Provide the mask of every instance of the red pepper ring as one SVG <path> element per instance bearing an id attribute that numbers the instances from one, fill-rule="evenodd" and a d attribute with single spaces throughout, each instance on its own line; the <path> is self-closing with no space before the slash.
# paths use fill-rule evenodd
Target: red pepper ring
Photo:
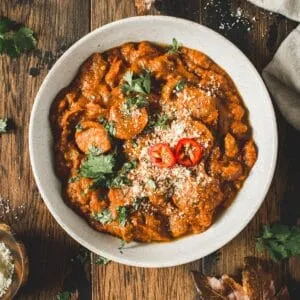
<path id="1" fill-rule="evenodd" d="M 184 138 L 179 140 L 175 148 L 175 155 L 177 163 L 184 166 L 188 167 L 192 167 L 199 163 L 202 157 L 203 152 L 203 148 L 202 145 L 197 142 L 193 139 L 189 138 Z"/>
<path id="2" fill-rule="evenodd" d="M 159 167 L 164 168 L 170 168 L 174 166 L 176 162 L 176 160 L 172 150 L 168 144 L 164 143 L 160 143 L 153 146 L 149 149 L 149 153 L 152 163 Z"/>

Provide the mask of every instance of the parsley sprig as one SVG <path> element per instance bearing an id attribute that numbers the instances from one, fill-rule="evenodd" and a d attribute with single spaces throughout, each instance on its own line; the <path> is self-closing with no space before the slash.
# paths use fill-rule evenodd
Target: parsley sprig
<path id="1" fill-rule="evenodd" d="M 140 94 L 133 97 L 127 97 L 126 99 L 125 106 L 126 110 L 130 110 L 133 107 L 140 108 L 145 107 L 149 105 L 149 101 L 148 100 L 145 96 Z"/>
<path id="2" fill-rule="evenodd" d="M 115 157 L 111 154 L 103 155 L 95 155 L 95 153 L 89 153 L 86 158 L 81 165 L 79 172 L 82 177 L 84 177 L 98 180 L 104 178 L 113 173 L 113 168 L 115 167 L 116 161 Z"/>
<path id="3" fill-rule="evenodd" d="M 174 88 L 175 92 L 179 92 L 183 90 L 186 84 L 186 80 L 182 79 L 180 80 L 179 80 Z"/>
<path id="4" fill-rule="evenodd" d="M 117 208 L 118 216 L 118 220 L 121 227 L 124 227 L 126 225 L 127 221 L 127 216 L 128 212 L 126 207 L 124 206 L 118 206 Z"/>
<path id="5" fill-rule="evenodd" d="M 151 75 L 149 71 L 145 71 L 144 73 L 134 76 L 133 72 L 129 71 L 125 73 L 124 78 L 124 83 L 122 86 L 122 91 L 126 97 L 125 108 L 125 112 L 128 113 L 130 112 L 131 108 L 140 108 L 145 107 L 149 105 L 148 95 L 151 91 Z"/>
<path id="6" fill-rule="evenodd" d="M 57 300 L 70 300 L 71 298 L 71 292 L 67 291 L 62 291 L 64 292 L 60 292 L 56 297 Z"/>
<path id="7" fill-rule="evenodd" d="M 37 41 L 34 36 L 34 32 L 29 28 L 19 25 L 13 21 L 7 18 L 2 18 L 0 21 L 0 54 L 6 53 L 11 57 L 15 57 L 19 56 L 23 52 L 28 51 L 33 49 L 36 47 Z"/>
<path id="8" fill-rule="evenodd" d="M 296 255 L 300 255 L 300 227 L 295 227 L 289 228 L 288 226 L 280 224 L 274 224 L 272 225 L 268 225 L 264 226 L 261 236 L 257 238 L 257 242 L 256 246 L 258 251 L 267 250 L 273 260 L 276 261 L 282 260 Z"/>
<path id="9" fill-rule="evenodd" d="M 125 163 L 119 172 L 117 176 L 113 178 L 113 179 L 109 185 L 109 187 L 115 188 L 119 188 L 125 185 L 129 185 L 131 184 L 131 180 L 129 180 L 128 176 L 127 176 L 129 172 L 137 166 L 137 162 L 135 159 L 134 161 L 130 161 Z"/>
<path id="10" fill-rule="evenodd" d="M 170 54 L 174 54 L 180 52 L 180 48 L 182 47 L 182 44 L 178 42 L 176 38 L 173 38 L 172 41 L 172 46 L 171 44 L 168 48 L 168 52 L 166 53 Z"/>
<path id="11" fill-rule="evenodd" d="M 168 115 L 164 114 L 163 115 L 155 116 L 152 117 L 148 123 L 147 126 L 144 130 L 145 133 L 149 133 L 149 132 L 153 131 L 154 128 L 158 127 L 162 129 L 167 129 L 169 124 L 170 119 Z"/>
<path id="12" fill-rule="evenodd" d="M 112 137 L 115 136 L 116 129 L 115 126 L 114 122 L 110 122 L 102 116 L 101 115 L 98 119 L 98 122 L 103 125 L 106 130 Z"/>
<path id="13" fill-rule="evenodd" d="M 132 93 L 136 93 L 146 95 L 150 93 L 151 89 L 151 77 L 150 72 L 146 71 L 144 74 L 140 74 L 136 76 L 134 76 L 132 71 L 127 71 L 129 72 L 126 72 L 123 78 L 124 79 L 124 83 L 122 87 L 122 90 L 124 94 L 128 95 Z"/>
<path id="14" fill-rule="evenodd" d="M 107 224 L 112 222 L 113 220 L 112 214 L 110 210 L 109 209 L 105 209 L 100 212 L 95 213 L 95 212 L 91 214 L 91 217 L 95 220 L 101 223 L 102 224 Z"/>
<path id="15" fill-rule="evenodd" d="M 0 133 L 6 133 L 8 129 L 8 120 L 7 118 L 1 119 L 0 117 Z"/>
<path id="16" fill-rule="evenodd" d="M 109 259 L 99 255 L 96 257 L 95 264 L 100 265 L 107 265 L 110 261 Z"/>

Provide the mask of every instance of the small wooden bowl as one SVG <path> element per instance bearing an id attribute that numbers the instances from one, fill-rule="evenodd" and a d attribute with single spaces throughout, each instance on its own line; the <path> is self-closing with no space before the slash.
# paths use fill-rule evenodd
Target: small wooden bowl
<path id="1" fill-rule="evenodd" d="M 13 258 L 14 262 L 14 273 L 12 279 L 12 283 L 8 289 L 6 293 L 1 299 L 2 300 L 11 299 L 15 296 L 18 291 L 20 287 L 26 283 L 28 277 L 29 269 L 28 259 L 26 253 L 25 248 L 23 244 L 15 240 L 13 235 L 9 226 L 5 224 L 0 224 L 0 242 L 3 242 L 9 249 Z"/>

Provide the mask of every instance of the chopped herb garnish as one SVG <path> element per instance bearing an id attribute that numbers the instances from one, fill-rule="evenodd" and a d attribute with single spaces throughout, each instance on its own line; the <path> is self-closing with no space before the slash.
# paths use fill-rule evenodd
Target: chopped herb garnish
<path id="1" fill-rule="evenodd" d="M 174 88 L 175 91 L 178 92 L 182 91 L 184 88 L 186 84 L 186 82 L 183 78 L 182 80 L 179 80 Z"/>
<path id="2" fill-rule="evenodd" d="M 83 129 L 82 125 L 79 123 L 75 126 L 76 131 L 82 131 Z"/>
<path id="3" fill-rule="evenodd" d="M 135 211 L 139 210 L 139 209 L 141 206 L 142 202 L 146 201 L 147 199 L 148 201 L 148 197 L 137 197 L 133 200 L 133 204 L 132 205 Z"/>
<path id="4" fill-rule="evenodd" d="M 6 133 L 8 129 L 8 120 L 7 118 L 1 119 L 0 117 L 0 133 Z"/>
<path id="5" fill-rule="evenodd" d="M 155 127 L 159 127 L 163 129 L 167 129 L 168 127 L 169 120 L 169 116 L 165 114 L 164 115 L 160 115 L 155 119 L 150 119 L 150 120 L 147 125 L 147 126 L 144 131 L 144 132 L 148 133 L 152 131 Z"/>
<path id="6" fill-rule="evenodd" d="M 68 291 L 62 291 L 64 292 L 60 292 L 56 297 L 57 300 L 70 300 L 71 298 L 71 293 Z"/>
<path id="7" fill-rule="evenodd" d="M 125 174 L 120 174 L 113 178 L 109 185 L 109 187 L 114 188 L 121 188 L 123 186 L 129 186 L 133 183 L 132 182 Z"/>
<path id="8" fill-rule="evenodd" d="M 159 116 L 159 117 L 156 122 L 155 121 L 154 127 L 159 127 L 163 129 L 167 129 L 168 125 L 169 119 L 168 115 L 164 115 L 166 114 Z"/>
<path id="9" fill-rule="evenodd" d="M 263 231 L 260 237 L 257 238 L 257 242 L 256 246 L 258 251 L 267 250 L 273 260 L 276 261 L 282 260 L 288 258 L 292 256 L 300 255 L 300 228 L 295 226 L 296 227 L 289 228 L 288 226 L 280 224 L 275 224 L 271 225 L 263 226 Z"/>
<path id="10" fill-rule="evenodd" d="M 113 220 L 112 214 L 110 210 L 106 209 L 103 210 L 103 211 L 96 213 L 92 213 L 91 216 L 94 220 L 98 221 L 103 224 L 111 223 Z"/>
<path id="11" fill-rule="evenodd" d="M 101 115 L 98 119 L 99 123 L 103 125 L 106 130 L 111 136 L 115 136 L 115 133 L 116 131 L 114 122 L 110 122 L 102 116 Z"/>
<path id="12" fill-rule="evenodd" d="M 149 105 L 149 101 L 148 100 L 144 95 L 140 94 L 133 97 L 130 97 L 126 98 L 125 107 L 127 112 L 128 111 L 133 107 L 137 108 L 141 108 L 145 107 Z"/>
<path id="13" fill-rule="evenodd" d="M 126 225 L 127 221 L 127 208 L 124 206 L 119 206 L 117 207 L 118 217 L 118 221 L 121 227 L 124 227 Z"/>
<path id="14" fill-rule="evenodd" d="M 122 87 L 122 90 L 124 94 L 129 95 L 130 93 L 134 93 L 143 94 L 145 95 L 150 93 L 151 89 L 151 77 L 150 72 L 145 72 L 144 74 L 140 74 L 134 77 L 133 73 L 131 71 L 127 71 L 129 72 L 126 72 L 123 78 L 124 79 L 124 83 Z"/>
<path id="15" fill-rule="evenodd" d="M 80 176 L 76 176 L 72 177 L 68 179 L 68 183 L 72 183 L 76 182 L 80 180 Z"/>
<path id="16" fill-rule="evenodd" d="M 153 192 L 155 190 L 157 186 L 156 185 L 155 181 L 152 179 L 148 179 L 147 181 L 147 185 Z"/>
<path id="17" fill-rule="evenodd" d="M 131 139 L 130 141 L 134 147 L 138 146 L 137 139 L 135 138 Z"/>
<path id="18" fill-rule="evenodd" d="M 169 46 L 168 51 L 169 54 L 174 54 L 180 52 L 180 47 L 182 47 L 181 43 L 179 43 L 174 37 L 172 40 L 172 45 Z"/>
<path id="19" fill-rule="evenodd" d="M 85 159 L 81 165 L 79 172 L 82 177 L 94 179 L 102 179 L 109 175 L 113 173 L 113 168 L 115 167 L 116 161 L 115 157 L 111 154 L 105 155 L 95 155 L 91 153 L 89 154 L 88 154 L 86 159 Z"/>
<path id="20" fill-rule="evenodd" d="M 123 240 L 121 240 L 120 245 L 118 248 L 118 250 L 119 250 L 121 254 L 123 254 L 123 250 L 126 244 L 127 243 Z"/>
<path id="21" fill-rule="evenodd" d="M 132 161 L 127 162 L 123 165 L 122 169 L 123 171 L 128 173 L 131 170 L 135 168 L 136 168 L 137 164 L 137 161 L 136 160 L 132 160 Z"/>
<path id="22" fill-rule="evenodd" d="M 94 146 L 89 147 L 89 154 L 96 156 L 100 155 L 102 153 L 102 149 L 93 145 Z"/>
<path id="23" fill-rule="evenodd" d="M 114 177 L 108 187 L 119 188 L 125 185 L 131 185 L 132 182 L 131 181 L 127 176 L 128 173 L 137 166 L 137 161 L 133 160 L 135 161 L 126 162 L 121 169 L 116 177 Z"/>
<path id="24" fill-rule="evenodd" d="M 95 264 L 100 265 L 107 265 L 110 261 L 110 260 L 102 256 L 99 255 L 96 257 Z"/>
<path id="25" fill-rule="evenodd" d="M 5 53 L 12 57 L 17 57 L 23 52 L 34 49 L 37 43 L 36 39 L 32 30 L 28 28 L 18 24 L 6 18 L 2 18 L 0 21 L 0 54 Z"/>

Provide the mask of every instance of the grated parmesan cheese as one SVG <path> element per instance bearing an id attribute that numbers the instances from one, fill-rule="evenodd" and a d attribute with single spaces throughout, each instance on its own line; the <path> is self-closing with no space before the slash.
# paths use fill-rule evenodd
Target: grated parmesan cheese
<path id="1" fill-rule="evenodd" d="M 14 264 L 11 252 L 6 245 L 2 242 L 0 242 L 0 297 L 2 297 L 6 293 L 12 282 L 12 278 L 14 271 Z"/>

